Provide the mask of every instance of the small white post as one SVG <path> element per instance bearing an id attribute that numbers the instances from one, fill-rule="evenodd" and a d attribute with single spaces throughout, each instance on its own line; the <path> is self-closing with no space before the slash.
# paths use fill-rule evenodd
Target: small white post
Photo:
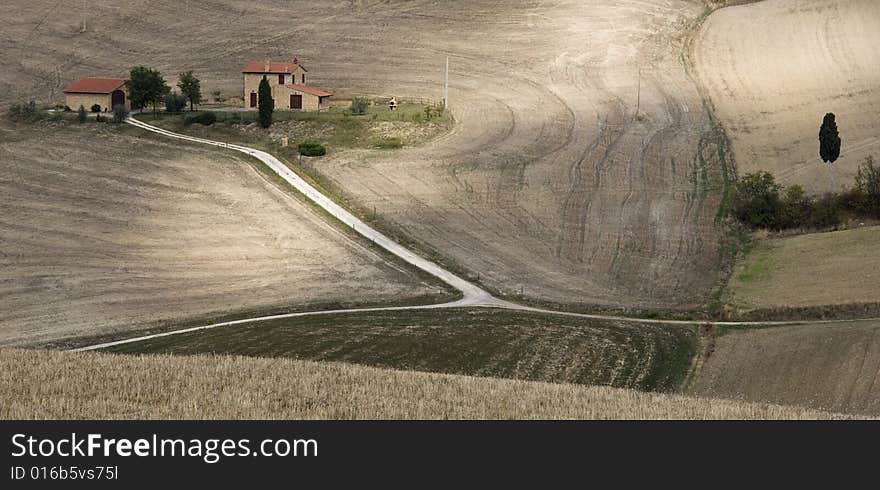
<path id="1" fill-rule="evenodd" d="M 447 55 L 446 60 L 445 77 L 444 100 L 444 109 L 448 109 L 448 102 L 449 80 L 449 58 Z"/>

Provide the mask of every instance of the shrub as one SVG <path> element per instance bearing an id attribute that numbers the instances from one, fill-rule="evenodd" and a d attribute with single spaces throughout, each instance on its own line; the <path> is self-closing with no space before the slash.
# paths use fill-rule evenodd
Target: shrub
<path id="1" fill-rule="evenodd" d="M 326 154 L 326 150 L 324 146 L 316 142 L 303 142 L 298 145 L 298 150 L 300 155 L 311 157 L 322 156 Z"/>
<path id="2" fill-rule="evenodd" d="M 351 112 L 354 114 L 365 114 L 369 105 L 369 101 L 363 97 L 357 97 L 352 100 Z"/>
<path id="3" fill-rule="evenodd" d="M 794 185 L 786 189 L 785 194 L 783 199 L 782 210 L 779 221 L 777 224 L 779 228 L 795 228 L 804 226 L 808 223 L 814 204 L 812 199 L 808 196 L 800 185 Z"/>
<path id="4" fill-rule="evenodd" d="M 87 120 L 87 113 L 85 107 L 82 105 L 80 105 L 77 111 L 77 120 L 81 123 L 85 123 Z"/>
<path id="5" fill-rule="evenodd" d="M 129 116 L 129 112 L 125 105 L 121 104 L 115 105 L 112 110 L 113 112 L 113 122 L 118 124 L 119 123 L 124 123 Z"/>
<path id="6" fill-rule="evenodd" d="M 839 200 L 837 196 L 831 193 L 827 193 L 815 201 L 810 218 L 810 225 L 817 228 L 825 228 L 838 225 L 841 221 L 841 210 Z"/>
<path id="7" fill-rule="evenodd" d="M 9 108 L 9 113 L 13 118 L 27 120 L 33 120 L 38 117 L 38 113 L 34 100 L 27 103 L 14 103 Z"/>
<path id="8" fill-rule="evenodd" d="M 426 120 L 429 121 L 432 119 L 433 114 L 433 110 L 431 106 L 427 105 L 426 105 L 423 110 L 425 117 Z"/>
<path id="9" fill-rule="evenodd" d="M 774 229 L 778 228 L 780 214 L 782 209 L 782 202 L 779 195 L 780 189 L 773 176 L 767 172 L 759 172 L 752 174 L 746 174 L 736 185 L 734 191 L 734 202 L 733 211 L 738 220 L 752 228 L 765 228 Z"/>
<path id="10" fill-rule="evenodd" d="M 867 156 L 863 164 L 859 166 L 856 178 L 856 188 L 860 192 L 862 199 L 861 207 L 864 212 L 875 217 L 880 217 L 880 167 L 875 166 L 873 156 Z"/>
<path id="11" fill-rule="evenodd" d="M 166 112 L 173 113 L 178 113 L 182 112 L 185 108 L 187 103 L 187 98 L 183 95 L 175 92 L 169 94 L 165 96 L 164 101 L 165 99 Z"/>
<path id="12" fill-rule="evenodd" d="M 93 104 L 95 105 L 91 106 L 91 112 L 94 113 L 100 113 L 102 109 L 100 105 L 98 104 Z"/>
<path id="13" fill-rule="evenodd" d="M 196 123 L 201 124 L 205 126 L 210 126 L 214 124 L 217 119 L 216 115 L 212 112 L 202 112 L 195 115 L 189 115 L 184 118 L 184 125 L 190 125 Z"/>

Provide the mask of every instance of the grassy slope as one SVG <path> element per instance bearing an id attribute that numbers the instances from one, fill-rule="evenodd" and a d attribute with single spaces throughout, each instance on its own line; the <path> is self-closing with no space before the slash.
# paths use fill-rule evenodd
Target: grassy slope
<path id="1" fill-rule="evenodd" d="M 880 240 L 880 226 L 835 232 L 795 236 L 758 242 L 745 256 L 735 270 L 727 292 L 727 299 L 730 309 L 755 317 L 768 315 L 789 316 L 799 311 L 810 317 L 849 314 L 876 314 L 877 308 L 870 308 L 880 300 L 880 255 L 876 251 L 876 245 Z"/>
<path id="2" fill-rule="evenodd" d="M 698 395 L 803 406 L 849 413 L 880 415 L 880 322 L 872 321 L 848 324 L 826 325 L 808 325 L 750 330 L 733 330 L 718 338 L 695 383 L 693 392 Z"/>
<path id="3" fill-rule="evenodd" d="M 285 359 L 259 359 L 232 357 L 123 356 L 91 353 L 86 354 L 0 349 L 0 419 L 93 419 L 97 418 L 152 419 L 268 419 L 287 418 L 354 419 L 441 419 L 452 418 L 485 419 L 513 418 L 642 419 L 708 419 L 825 418 L 837 416 L 823 412 L 778 406 L 645 393 L 621 389 L 406 372 L 330 363 L 318 363 Z"/>
<path id="4" fill-rule="evenodd" d="M 583 384 L 596 384 L 647 390 L 670 391 L 678 389 L 687 373 L 695 350 L 695 334 L 691 329 L 617 322 L 605 322 L 493 310 L 456 310 L 383 312 L 370 314 L 319 316 L 277 321 L 178 335 L 115 347 L 114 352 L 191 354 L 214 353 L 346 362 L 399 369 Z"/>

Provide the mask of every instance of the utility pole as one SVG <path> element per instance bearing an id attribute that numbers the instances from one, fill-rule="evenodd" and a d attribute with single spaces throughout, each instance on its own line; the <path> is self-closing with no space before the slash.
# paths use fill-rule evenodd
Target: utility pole
<path id="1" fill-rule="evenodd" d="M 444 100 L 444 109 L 448 109 L 448 102 L 449 80 L 449 58 L 447 55 L 446 60 L 445 77 Z"/>
<path id="2" fill-rule="evenodd" d="M 641 76 L 641 67 L 639 64 L 638 73 L 637 94 L 637 100 L 636 117 L 638 120 L 638 118 L 640 111 L 640 98 Z"/>
<path id="3" fill-rule="evenodd" d="M 87 28 L 86 11 L 86 7 L 87 3 L 86 0 L 83 0 L 82 3 L 81 11 L 82 23 L 82 27 L 81 32 L 86 32 Z"/>

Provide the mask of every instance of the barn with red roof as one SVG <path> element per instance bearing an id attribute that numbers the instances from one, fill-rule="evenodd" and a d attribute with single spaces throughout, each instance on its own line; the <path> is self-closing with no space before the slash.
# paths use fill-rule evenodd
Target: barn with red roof
<path id="1" fill-rule="evenodd" d="M 247 64 L 243 71 L 244 93 L 244 107 L 250 109 L 256 109 L 258 105 L 258 88 L 262 79 L 266 77 L 271 87 L 275 110 L 291 110 L 318 111 L 328 107 L 328 100 L 333 94 L 307 85 L 307 71 L 295 57 L 291 62 L 253 61 Z"/>
<path id="2" fill-rule="evenodd" d="M 127 78 L 108 78 L 86 77 L 78 80 L 63 90 L 66 98 L 66 106 L 75 111 L 81 106 L 90 112 L 94 106 L 103 112 L 110 111 L 115 105 L 128 105 L 129 94 L 126 85 Z"/>

